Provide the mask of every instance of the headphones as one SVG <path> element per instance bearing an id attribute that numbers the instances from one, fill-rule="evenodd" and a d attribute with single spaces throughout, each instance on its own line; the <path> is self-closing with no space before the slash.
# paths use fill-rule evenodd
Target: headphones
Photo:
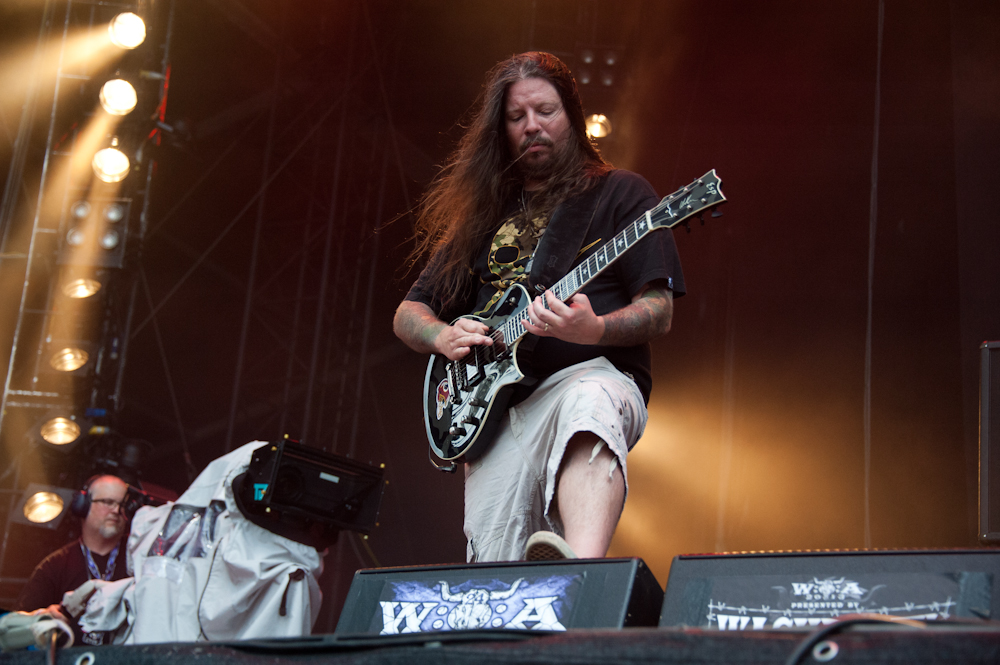
<path id="1" fill-rule="evenodd" d="M 109 474 L 97 474 L 90 477 L 86 482 L 81 490 L 74 495 L 70 503 L 69 509 L 71 514 L 83 520 L 88 516 L 92 503 L 92 498 L 90 494 L 90 487 L 96 480 Z"/>

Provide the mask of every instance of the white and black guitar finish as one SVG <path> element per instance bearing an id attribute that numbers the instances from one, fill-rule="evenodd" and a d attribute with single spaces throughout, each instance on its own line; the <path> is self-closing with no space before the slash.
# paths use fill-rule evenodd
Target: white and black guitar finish
<path id="1" fill-rule="evenodd" d="M 485 317 L 470 315 L 462 317 L 485 323 L 493 340 L 493 346 L 475 346 L 464 358 L 454 361 L 435 354 L 431 356 L 424 380 L 424 411 L 426 432 L 432 453 L 443 460 L 469 462 L 481 455 L 492 440 L 504 412 L 511 393 L 517 384 L 529 384 L 535 380 L 523 373 L 517 354 L 527 332 L 521 323 L 527 319 L 526 308 L 533 298 L 522 285 L 514 285 L 507 290 Z M 713 169 L 689 185 L 668 196 L 629 225 L 550 289 L 562 301 L 568 299 L 649 233 L 659 229 L 672 228 L 725 202 L 720 180 Z"/>

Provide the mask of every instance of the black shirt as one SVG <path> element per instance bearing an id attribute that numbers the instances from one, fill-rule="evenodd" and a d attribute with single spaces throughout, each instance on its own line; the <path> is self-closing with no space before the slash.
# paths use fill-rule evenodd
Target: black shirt
<path id="1" fill-rule="evenodd" d="M 49 555 L 36 567 L 28 581 L 22 590 L 17 602 L 18 611 L 31 611 L 47 607 L 54 604 L 61 604 L 63 596 L 66 592 L 74 590 L 91 579 L 86 560 L 81 549 L 81 541 L 77 539 Z M 129 577 L 126 564 L 127 556 L 124 539 L 119 546 L 111 581 Z M 100 573 L 104 573 L 110 555 L 91 554 Z M 91 642 L 84 641 L 79 625 L 73 622 L 75 644 L 86 644 Z"/>
<path id="2" fill-rule="evenodd" d="M 671 230 L 659 230 L 649 234 L 633 246 L 614 263 L 582 289 L 597 315 L 610 313 L 628 305 L 642 286 L 655 280 L 664 280 L 677 298 L 685 293 L 684 278 Z M 522 241 L 517 248 L 511 247 L 510 216 L 500 223 L 479 252 L 472 270 L 476 286 L 462 302 L 445 310 L 430 295 L 428 270 L 423 271 L 405 298 L 427 304 L 442 320 L 451 320 L 458 316 L 484 310 L 496 300 L 497 294 L 514 282 L 526 282 L 527 262 Z M 591 224 L 573 267 L 580 264 L 659 201 L 651 185 L 638 174 L 616 169 L 606 176 L 607 181 L 592 218 L 582 219 L 577 223 Z M 626 347 L 575 344 L 552 338 L 539 338 L 531 358 L 530 374 L 539 377 L 547 376 L 558 370 L 603 355 L 620 370 L 632 376 L 648 402 L 651 387 L 649 343 Z M 521 203 L 515 200 L 511 207 L 515 215 Z"/>

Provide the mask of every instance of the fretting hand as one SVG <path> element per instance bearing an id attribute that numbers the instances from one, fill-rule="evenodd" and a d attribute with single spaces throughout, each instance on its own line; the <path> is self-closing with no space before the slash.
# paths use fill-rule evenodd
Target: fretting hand
<path id="1" fill-rule="evenodd" d="M 552 337 L 565 341 L 579 344 L 592 345 L 599 343 L 604 333 L 605 325 L 603 318 L 595 314 L 588 297 L 580 292 L 572 296 L 565 302 L 559 300 L 551 290 L 546 290 L 543 296 L 536 297 L 527 308 L 528 319 L 522 323 L 527 331 L 540 337 Z"/>

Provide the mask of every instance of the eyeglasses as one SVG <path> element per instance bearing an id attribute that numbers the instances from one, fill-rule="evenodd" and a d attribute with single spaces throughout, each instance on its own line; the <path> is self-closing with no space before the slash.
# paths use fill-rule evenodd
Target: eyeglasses
<path id="1" fill-rule="evenodd" d="M 107 509 L 112 510 L 119 510 L 123 507 L 123 502 L 120 502 L 113 499 L 105 498 L 100 499 L 92 499 L 92 503 L 96 504 L 100 504 Z"/>

